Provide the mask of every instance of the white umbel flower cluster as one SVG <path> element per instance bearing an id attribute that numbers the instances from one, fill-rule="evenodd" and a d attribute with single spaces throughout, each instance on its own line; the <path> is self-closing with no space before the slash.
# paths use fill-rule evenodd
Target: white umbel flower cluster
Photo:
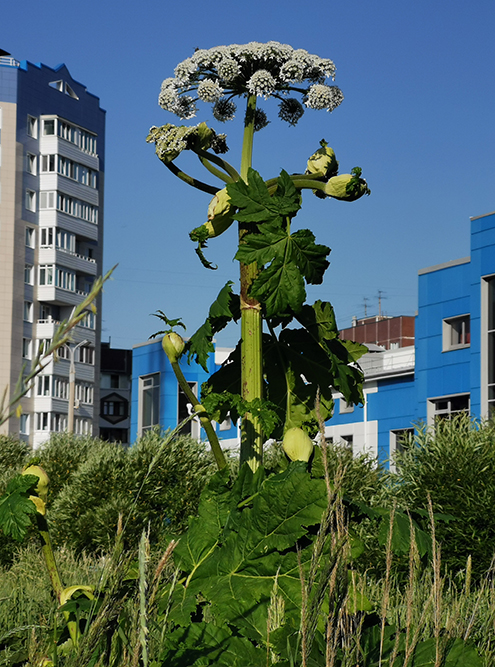
<path id="1" fill-rule="evenodd" d="M 230 45 L 198 50 L 189 58 L 180 63 L 175 70 L 175 77 L 164 80 L 159 97 L 160 106 L 184 119 L 192 118 L 196 113 L 196 100 L 200 100 L 214 105 L 214 115 L 217 120 L 224 121 L 232 119 L 236 110 L 232 98 L 253 95 L 264 98 L 275 97 L 281 101 L 281 118 L 294 125 L 305 111 L 302 106 L 295 103 L 294 94 L 301 96 L 306 108 L 334 110 L 344 98 L 337 86 L 325 84 L 326 79 L 335 77 L 335 66 L 332 61 L 309 53 L 303 49 L 294 49 L 289 45 L 273 41 L 267 43 L 250 42 L 244 45 Z M 289 105 L 286 100 L 289 94 L 293 101 Z"/>

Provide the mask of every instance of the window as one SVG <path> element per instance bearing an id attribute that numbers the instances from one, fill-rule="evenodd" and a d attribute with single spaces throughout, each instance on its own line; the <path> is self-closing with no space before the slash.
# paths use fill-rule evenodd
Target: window
<path id="1" fill-rule="evenodd" d="M 93 404 L 93 386 L 88 384 L 76 383 L 75 390 L 75 398 L 82 403 L 87 404 Z"/>
<path id="2" fill-rule="evenodd" d="M 30 189 L 26 190 L 25 201 L 25 206 L 27 210 L 34 212 L 36 211 L 36 193 Z"/>
<path id="3" fill-rule="evenodd" d="M 67 379 L 58 377 L 54 377 L 53 382 L 53 396 L 60 399 L 64 400 L 68 400 L 69 396 L 69 383 Z"/>
<path id="4" fill-rule="evenodd" d="M 27 120 L 27 134 L 33 138 L 37 138 L 38 128 L 38 119 L 32 116 L 28 115 Z"/>
<path id="5" fill-rule="evenodd" d="M 53 228 L 40 228 L 40 247 L 53 247 Z"/>
<path id="6" fill-rule="evenodd" d="M 45 173 L 48 172 L 55 172 L 56 156 L 52 154 L 48 155 L 41 155 L 41 171 Z"/>
<path id="7" fill-rule="evenodd" d="M 70 291 L 75 291 L 75 274 L 68 270 L 60 268 L 56 268 L 56 275 L 55 273 L 56 281 L 56 286 L 62 289 Z"/>
<path id="8" fill-rule="evenodd" d="M 22 341 L 22 358 L 30 360 L 31 358 L 31 339 L 27 338 L 23 338 Z"/>
<path id="9" fill-rule="evenodd" d="M 62 414 L 54 413 L 52 416 L 52 431 L 58 432 L 62 432 L 67 430 L 67 414 Z"/>
<path id="10" fill-rule="evenodd" d="M 27 153 L 26 158 L 26 171 L 32 175 L 36 175 L 37 171 L 36 170 L 36 156 L 30 153 Z"/>
<path id="11" fill-rule="evenodd" d="M 79 323 L 79 326 L 91 329 L 95 329 L 96 318 L 93 312 L 87 312 Z"/>
<path id="12" fill-rule="evenodd" d="M 87 346 L 82 346 L 78 348 L 78 361 L 85 364 L 94 365 L 95 359 L 95 349 Z"/>
<path id="13" fill-rule="evenodd" d="M 157 373 L 152 375 L 146 376 L 140 378 L 140 429 L 141 433 L 151 429 L 155 426 L 159 424 L 159 403 L 160 381 L 160 374 Z"/>
<path id="14" fill-rule="evenodd" d="M 413 441 L 414 433 L 414 428 L 405 428 L 403 429 L 398 429 L 390 431 L 391 439 L 391 443 L 390 452 L 399 452 L 403 451 L 408 448 Z"/>
<path id="15" fill-rule="evenodd" d="M 227 417 L 226 419 L 219 424 L 219 430 L 222 431 L 226 431 L 231 429 L 232 427 L 232 421 L 230 417 Z"/>
<path id="16" fill-rule="evenodd" d="M 451 417 L 462 412 L 469 412 L 470 408 L 470 394 L 462 394 L 453 396 L 434 399 L 430 399 L 429 403 L 432 409 L 434 420 L 439 419 L 451 419 Z"/>
<path id="17" fill-rule="evenodd" d="M 37 379 L 36 392 L 36 396 L 50 396 L 50 376 L 46 375 L 39 375 Z"/>
<path id="18" fill-rule="evenodd" d="M 53 285 L 53 266 L 49 265 L 41 265 L 39 268 L 39 286 L 49 285 Z"/>
<path id="19" fill-rule="evenodd" d="M 353 449 L 353 435 L 345 435 L 340 437 L 341 441 L 341 442 L 344 447 L 351 450 Z"/>
<path id="20" fill-rule="evenodd" d="M 346 398 L 340 398 L 339 401 L 339 414 L 343 414 L 352 413 L 354 412 L 354 404 L 350 403 L 349 403 L 344 399 Z"/>
<path id="21" fill-rule="evenodd" d="M 43 123 L 43 136 L 51 136 L 55 135 L 55 122 L 54 118 L 49 120 L 44 120 Z"/>
<path id="22" fill-rule="evenodd" d="M 443 352 L 470 346 L 470 315 L 469 314 L 443 320 Z"/>
<path id="23" fill-rule="evenodd" d="M 34 272 L 33 265 L 25 263 L 24 276 L 24 280 L 25 284 L 27 284 L 32 285 L 33 283 Z"/>
<path id="24" fill-rule="evenodd" d="M 25 244 L 27 247 L 34 248 L 35 246 L 35 229 L 27 226 L 26 228 L 25 235 Z"/>
<path id="25" fill-rule="evenodd" d="M 68 345 L 64 345 L 57 349 L 57 357 L 60 359 L 66 359 L 68 360 L 70 358 L 70 354 Z"/>
<path id="26" fill-rule="evenodd" d="M 38 353 L 41 354 L 46 354 L 46 353 L 50 348 L 52 344 L 52 340 L 49 338 L 45 338 L 41 339 L 38 339 Z"/>
<path id="27" fill-rule="evenodd" d="M 20 434 L 25 435 L 29 435 L 29 414 L 21 414 L 20 417 L 20 426 L 19 428 Z"/>
<path id="28" fill-rule="evenodd" d="M 81 435 L 92 435 L 92 422 L 87 419 L 81 418 L 76 418 L 74 425 L 74 430 L 76 434 Z"/>
<path id="29" fill-rule="evenodd" d="M 73 252 L 75 249 L 75 235 L 60 229 L 58 229 L 56 235 L 56 245 L 57 249 L 61 249 Z"/>
<path id="30" fill-rule="evenodd" d="M 32 322 L 33 320 L 33 303 L 29 301 L 24 301 L 23 316 L 24 321 L 27 322 Z"/>
<path id="31" fill-rule="evenodd" d="M 177 423 L 180 424 L 185 419 L 192 414 L 192 405 L 180 386 L 178 384 L 178 419 Z M 180 434 L 188 434 L 196 438 L 199 435 L 197 426 L 198 424 L 197 420 L 189 420 L 180 430 Z M 187 382 L 195 395 L 197 395 L 197 382 Z"/>
<path id="32" fill-rule="evenodd" d="M 127 402 L 123 401 L 113 400 L 103 400 L 102 403 L 102 416 L 118 416 L 127 417 Z"/>
<path id="33" fill-rule="evenodd" d="M 53 209 L 56 207 L 56 192 L 48 192 L 42 191 L 44 192 L 40 192 L 40 210 Z"/>
<path id="34" fill-rule="evenodd" d="M 36 415 L 36 430 L 41 431 L 45 431 L 49 430 L 50 418 L 50 413 L 46 412 L 37 412 Z"/>

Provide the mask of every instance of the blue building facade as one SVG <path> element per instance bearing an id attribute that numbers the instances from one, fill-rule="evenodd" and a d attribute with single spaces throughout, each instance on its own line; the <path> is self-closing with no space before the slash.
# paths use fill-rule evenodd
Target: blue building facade
<path id="1" fill-rule="evenodd" d="M 151 428 L 158 426 L 164 430 L 173 429 L 188 415 L 190 407 L 184 394 L 180 389 L 170 363 L 162 348 L 161 339 L 155 339 L 134 347 L 132 363 L 133 371 L 131 409 L 131 443 Z M 190 366 L 184 356 L 180 362 L 180 366 L 187 381 L 196 395 L 200 396 L 202 383 L 221 366 L 231 351 L 227 349 L 217 348 L 216 353 L 208 358 L 208 372 L 192 360 Z M 227 419 L 224 423 L 214 425 L 217 433 L 224 446 L 231 448 L 237 446 L 238 439 L 237 426 Z M 183 431 L 203 440 L 205 436 L 197 419 L 188 423 Z"/>
<path id="2" fill-rule="evenodd" d="M 349 443 L 355 452 L 367 452 L 385 463 L 394 451 L 403 434 L 413 430 L 415 424 L 421 422 L 432 424 L 437 417 L 452 415 L 465 410 L 478 418 L 487 418 L 495 401 L 495 212 L 471 219 L 471 257 L 441 264 L 419 271 L 418 292 L 418 310 L 415 326 L 415 347 L 392 350 L 372 350 L 362 358 L 361 365 L 365 373 L 365 407 L 348 406 L 336 395 L 336 410 L 326 429 L 327 438 Z"/>
<path id="3" fill-rule="evenodd" d="M 413 432 L 416 423 L 433 424 L 437 417 L 446 417 L 465 411 L 478 418 L 488 417 L 495 402 L 495 212 L 471 219 L 471 257 L 441 264 L 419 271 L 418 290 L 418 310 L 415 323 L 415 345 L 388 349 L 370 343 L 369 352 L 359 361 L 365 375 L 364 391 L 365 401 L 363 406 L 348 405 L 341 395 L 335 392 L 335 413 L 326 426 L 326 439 L 349 445 L 355 453 L 366 453 L 386 464 L 405 434 Z M 175 428 L 179 409 L 179 400 L 177 383 L 159 341 L 135 347 L 133 358 L 134 371 L 133 388 L 133 437 L 142 432 L 143 425 L 137 416 L 143 413 L 143 381 L 154 375 L 159 387 L 159 405 L 156 422 L 166 428 Z M 199 387 L 208 375 L 200 366 L 184 364 L 184 372 L 187 380 Z M 209 359 L 209 373 L 213 372 L 226 358 L 228 350 Z M 237 433 L 232 425 L 223 436 L 235 444 Z"/>

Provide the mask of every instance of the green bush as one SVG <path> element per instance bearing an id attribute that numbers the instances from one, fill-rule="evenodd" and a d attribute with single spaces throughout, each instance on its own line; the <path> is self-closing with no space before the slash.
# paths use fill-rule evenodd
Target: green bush
<path id="1" fill-rule="evenodd" d="M 396 457 L 397 473 L 390 478 L 395 482 L 391 494 L 405 508 L 426 510 L 430 496 L 434 512 L 452 515 L 456 521 L 436 521 L 436 536 L 442 547 L 442 561 L 453 574 L 464 568 L 468 556 L 472 554 L 473 572 L 477 577 L 482 575 L 489 569 L 495 550 L 495 516 L 493 510 L 495 503 L 495 424 L 491 422 L 478 423 L 463 414 L 451 420 L 442 420 L 437 422 L 434 429 L 421 427 L 412 445 Z"/>
<path id="2" fill-rule="evenodd" d="M 65 433 L 52 433 L 49 439 L 40 449 L 35 452 L 36 458 L 48 475 L 50 481 L 48 498 L 49 506 L 53 503 L 64 486 L 68 483 L 84 461 L 88 458 L 90 451 L 105 446 L 106 442 L 90 436 L 81 436 Z"/>
<path id="3" fill-rule="evenodd" d="M 196 512 L 201 491 L 216 467 L 204 445 L 184 435 L 169 441 L 157 432 L 150 432 L 128 450 L 117 444 L 100 442 L 89 448 L 86 458 L 72 475 L 54 501 L 49 514 L 49 520 L 55 544 L 66 544 L 80 552 L 107 551 L 114 541 L 121 514 L 128 544 L 137 545 L 143 529 L 149 529 L 151 543 L 157 543 L 161 534 L 165 532 L 179 533 L 186 528 L 189 516 Z"/>

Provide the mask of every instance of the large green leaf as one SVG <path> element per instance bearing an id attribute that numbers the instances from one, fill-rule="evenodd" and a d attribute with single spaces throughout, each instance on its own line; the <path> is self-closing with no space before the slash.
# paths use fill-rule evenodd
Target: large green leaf
<path id="1" fill-rule="evenodd" d="M 187 548 L 193 569 L 187 580 L 187 586 L 176 591 L 172 617 L 175 622 L 186 625 L 194 605 L 190 601 L 200 594 L 210 602 L 210 612 L 218 623 L 232 623 L 251 638 L 255 632 L 260 640 L 266 632 L 267 608 L 275 582 L 287 610 L 300 608 L 301 600 L 300 573 L 296 545 L 301 541 L 299 557 L 303 568 L 311 561 L 312 546 L 307 541 L 309 527 L 318 524 L 327 505 L 327 492 L 324 480 L 311 478 L 303 462 L 292 463 L 283 473 L 265 479 L 263 473 L 252 474 L 244 470 L 233 491 L 236 504 L 232 504 L 224 529 L 218 535 L 211 527 L 212 515 L 219 516 L 218 512 L 204 511 L 205 498 L 201 501 L 199 518 L 190 525 L 197 532 L 193 542 L 185 536 L 184 544 L 178 546 L 181 566 L 187 561 L 181 556 Z M 202 529 L 212 536 L 198 545 L 197 531 Z M 266 619 L 260 625 L 260 616 Z"/>
<path id="2" fill-rule="evenodd" d="M 191 624 L 185 628 L 178 628 L 167 637 L 166 649 L 161 656 L 162 664 L 171 667 L 186 667 L 214 665 L 218 667 L 252 667 L 266 664 L 266 651 L 255 647 L 251 642 L 242 637 L 234 636 L 227 626 L 220 627 L 212 623 L 200 622 Z"/>
<path id="3" fill-rule="evenodd" d="M 290 309 L 296 313 L 300 311 L 306 297 L 303 278 L 310 284 L 321 284 L 324 273 L 329 264 L 327 259 L 330 249 L 326 246 L 316 244 L 314 234 L 308 230 L 299 230 L 292 234 L 289 226 L 266 224 L 260 227 L 259 232 L 246 235 L 234 258 L 246 264 L 256 263 L 261 271 L 251 287 L 250 294 L 264 305 L 267 317 L 285 314 Z"/>
<path id="4" fill-rule="evenodd" d="M 274 195 L 270 196 L 267 186 L 258 172 L 251 168 L 248 171 L 248 183 L 241 180 L 227 185 L 227 190 L 231 203 L 239 208 L 234 217 L 239 221 L 247 223 L 279 223 L 284 216 L 292 216 L 300 209 L 300 196 L 291 181 L 287 173 L 283 170 L 279 178 L 277 190 Z"/>
<path id="5" fill-rule="evenodd" d="M 37 511 L 35 504 L 29 498 L 38 483 L 39 479 L 37 475 L 17 475 L 8 483 L 5 494 L 0 499 L 0 527 L 5 535 L 9 535 L 14 539 L 21 542 L 25 537 L 32 522 L 33 517 Z"/>

